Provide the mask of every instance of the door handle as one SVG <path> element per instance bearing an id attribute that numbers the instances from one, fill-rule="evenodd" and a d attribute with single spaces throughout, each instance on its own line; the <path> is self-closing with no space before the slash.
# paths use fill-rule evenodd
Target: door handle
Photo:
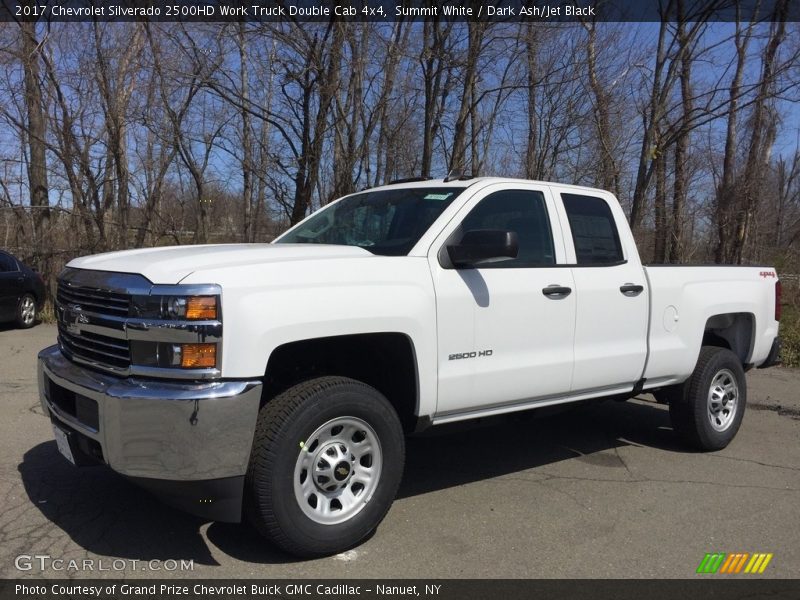
<path id="1" fill-rule="evenodd" d="M 631 297 L 637 296 L 644 290 L 644 286 L 630 283 L 626 283 L 619 288 L 621 293 L 626 296 Z"/>
<path id="2" fill-rule="evenodd" d="M 564 298 L 570 294 L 572 290 L 568 287 L 560 286 L 556 284 L 552 284 L 542 289 L 542 293 L 549 298 L 558 299 Z"/>

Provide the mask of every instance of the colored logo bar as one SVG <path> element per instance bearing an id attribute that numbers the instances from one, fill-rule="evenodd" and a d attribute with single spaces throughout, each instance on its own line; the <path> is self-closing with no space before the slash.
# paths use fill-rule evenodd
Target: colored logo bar
<path id="1" fill-rule="evenodd" d="M 737 574 L 741 573 L 748 574 L 759 574 L 763 573 L 773 557 L 773 553 L 706 553 L 696 571 L 699 574 Z"/>

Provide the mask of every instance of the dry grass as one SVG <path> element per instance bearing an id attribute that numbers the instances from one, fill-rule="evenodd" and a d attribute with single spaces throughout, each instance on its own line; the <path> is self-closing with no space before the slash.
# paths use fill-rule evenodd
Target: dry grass
<path id="1" fill-rule="evenodd" d="M 38 316 L 41 323 L 56 324 L 56 317 L 54 309 L 52 302 L 49 299 L 44 305 Z"/>
<path id="2" fill-rule="evenodd" d="M 800 367 L 800 308 L 796 302 L 784 304 L 782 308 L 782 316 L 780 326 L 780 333 L 782 340 L 782 350 L 781 354 L 783 365 L 790 367 Z"/>

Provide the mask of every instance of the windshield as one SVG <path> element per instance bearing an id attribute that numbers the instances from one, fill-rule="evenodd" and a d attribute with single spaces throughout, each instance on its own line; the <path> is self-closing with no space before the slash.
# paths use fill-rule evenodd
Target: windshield
<path id="1" fill-rule="evenodd" d="M 442 187 L 438 188 L 404 188 L 364 192 L 347 197 L 329 207 L 318 212 L 301 225 L 280 238 L 276 243 L 308 243 L 358 246 L 375 254 L 396 256 L 406 255 L 441 213 L 465 188 Z"/>

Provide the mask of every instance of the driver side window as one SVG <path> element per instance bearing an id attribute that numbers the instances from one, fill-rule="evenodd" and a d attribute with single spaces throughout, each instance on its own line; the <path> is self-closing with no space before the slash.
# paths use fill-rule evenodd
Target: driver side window
<path id="1" fill-rule="evenodd" d="M 481 268 L 519 268 L 555 265 L 555 255 L 551 229 L 543 193 L 538 191 L 518 190 L 505 190 L 488 195 L 470 212 L 461 224 L 462 231 L 489 229 L 512 231 L 517 233 L 519 245 L 519 252 L 516 259 L 482 265 Z"/>

